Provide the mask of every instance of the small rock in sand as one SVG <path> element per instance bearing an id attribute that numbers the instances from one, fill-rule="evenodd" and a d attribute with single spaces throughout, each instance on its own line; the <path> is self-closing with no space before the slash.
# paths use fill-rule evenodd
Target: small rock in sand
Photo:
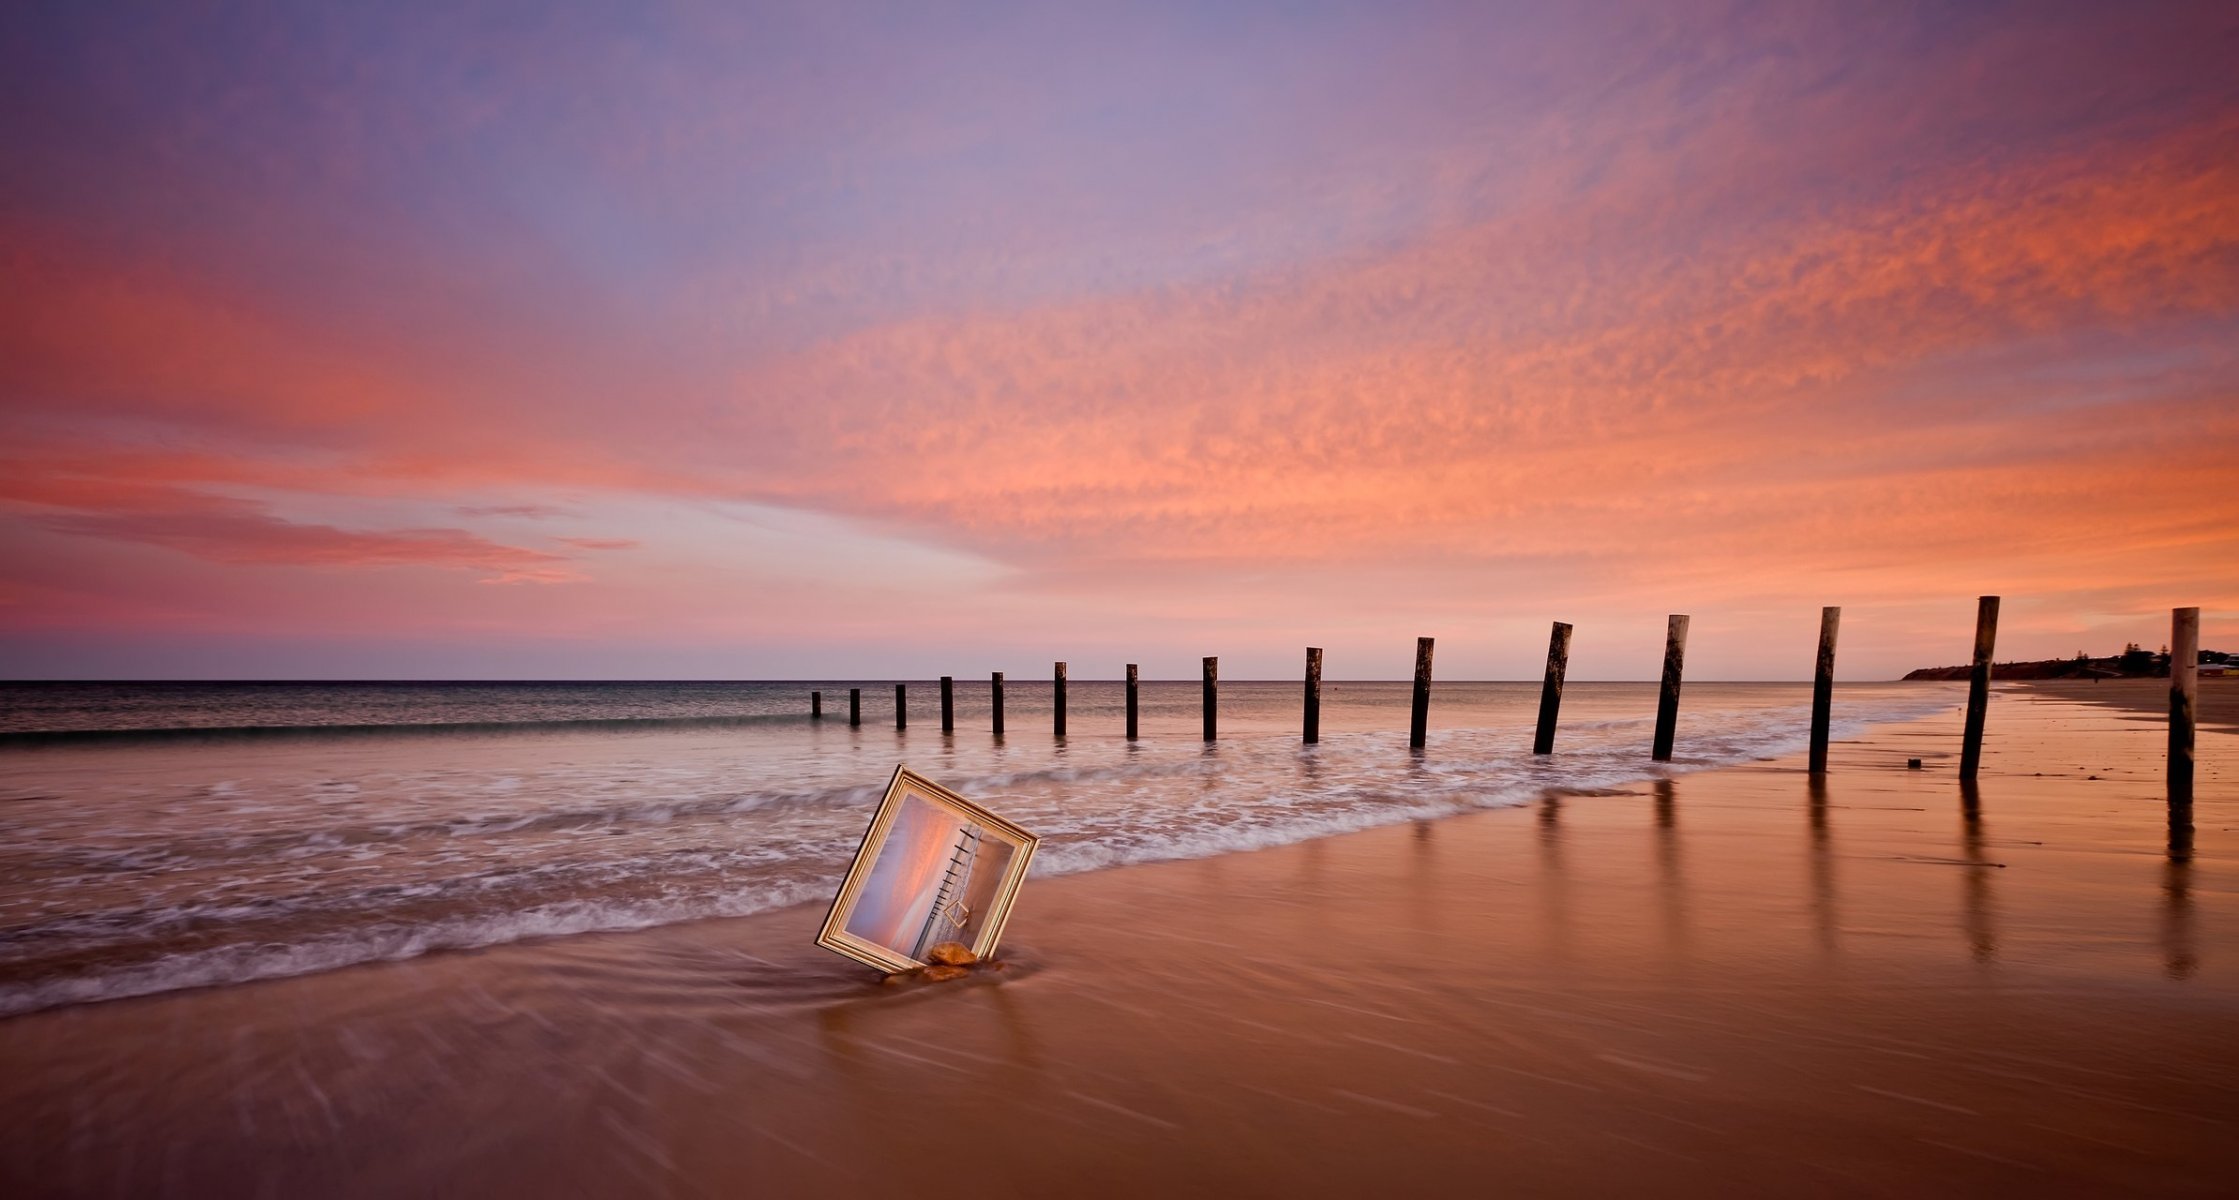
<path id="1" fill-rule="evenodd" d="M 929 960 L 934 964 L 946 966 L 968 966 L 978 961 L 976 955 L 966 946 L 959 942 L 950 941 L 937 944 L 928 953 Z"/>

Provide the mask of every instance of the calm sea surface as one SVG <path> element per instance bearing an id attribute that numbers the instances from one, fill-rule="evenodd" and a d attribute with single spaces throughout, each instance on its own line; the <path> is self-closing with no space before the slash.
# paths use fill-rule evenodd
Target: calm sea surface
<path id="1" fill-rule="evenodd" d="M 937 683 L 910 682 L 909 729 L 895 730 L 893 681 L 863 684 L 862 727 L 847 724 L 847 683 L 0 684 L 0 1013 L 185 987 L 213 985 L 525 938 L 740 914 L 829 897 L 895 764 L 904 762 L 1045 836 L 1036 875 L 1245 850 L 1378 825 L 1527 802 L 1551 789 L 1587 790 L 1793 751 L 1804 745 L 1810 693 L 1806 684 L 1687 684 L 1675 764 L 1652 769 L 1653 683 L 1571 683 L 1555 756 L 1529 755 L 1538 683 L 1439 683 L 1427 748 L 1407 747 L 1408 683 L 1325 683 L 1322 743 L 1300 745 L 1298 683 L 1223 682 L 1219 742 L 1202 742 L 1197 682 L 1143 683 L 1141 740 L 1124 740 L 1120 683 L 1075 681 L 1068 687 L 1069 738 L 1051 736 L 1051 684 L 1013 681 L 1006 689 L 1007 738 L 992 738 L 986 681 L 958 683 L 956 734 L 940 733 Z M 1836 691 L 1837 737 L 1871 723 L 1924 716 L 1958 704 L 1963 684 L 1845 684 Z M 825 720 L 808 719 L 809 690 L 824 691 Z"/>

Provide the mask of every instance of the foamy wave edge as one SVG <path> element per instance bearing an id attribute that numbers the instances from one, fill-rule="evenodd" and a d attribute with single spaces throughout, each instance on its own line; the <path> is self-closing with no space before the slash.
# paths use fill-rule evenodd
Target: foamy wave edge
<path id="1" fill-rule="evenodd" d="M 635 901 L 560 901 L 515 912 L 456 917 L 421 926 L 379 924 L 344 935 L 294 944 L 266 943 L 217 947 L 98 973 L 0 986 L 0 1019 L 60 1007 L 312 974 L 375 962 L 406 960 L 441 951 L 476 949 L 542 938 L 636 930 L 700 920 L 747 916 L 829 897 L 829 881 L 741 889 L 707 896 Z M 1112 846 L 1094 842 L 1049 845 L 1036 857 L 1034 876 L 1058 876 L 1142 863 L 1198 859 L 1265 849 L 1391 825 L 1526 804 L 1551 792 L 1590 792 L 1792 754 L 1806 746 L 1808 735 L 1784 728 L 1739 738 L 1719 755 L 1668 764 L 1639 764 L 1583 773 L 1556 785 L 1533 783 L 1449 798 L 1382 804 L 1301 820 L 1202 831 L 1159 844 Z M 1936 701 L 1832 723 L 1834 738 L 1850 737 L 1876 725 L 1920 719 L 1957 708 L 1951 701 Z"/>

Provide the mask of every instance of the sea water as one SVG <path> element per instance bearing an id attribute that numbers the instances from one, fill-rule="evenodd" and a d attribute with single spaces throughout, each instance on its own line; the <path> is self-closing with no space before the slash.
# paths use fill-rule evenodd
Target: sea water
<path id="1" fill-rule="evenodd" d="M 1124 739 L 1122 683 L 1074 680 L 1068 687 L 1068 737 L 1053 737 L 1050 682 L 1008 683 L 1005 738 L 992 737 L 989 684 L 959 681 L 955 733 L 941 733 L 937 682 L 908 683 L 908 729 L 895 729 L 894 682 L 562 683 L 0 684 L 0 1014 L 194 986 L 211 986 L 521 939 L 739 915 L 830 896 L 896 764 L 906 764 L 1044 837 L 1035 876 L 1243 851 L 1385 824 L 1529 802 L 1552 791 L 1590 794 L 1663 774 L 1789 754 L 1805 745 L 1810 697 L 1805 683 L 1688 683 L 1674 763 L 1650 763 L 1655 684 L 1576 682 L 1566 688 L 1555 755 L 1530 754 L 1538 683 L 1437 683 L 1425 748 L 1408 747 L 1409 683 L 1325 682 L 1320 743 L 1301 743 L 1299 683 L 1222 682 L 1218 741 L 1203 741 L 1197 681 L 1142 683 L 1140 738 Z M 1845 684 L 1836 690 L 1835 736 L 1955 707 L 1961 684 Z M 848 723 L 848 688 L 862 688 L 862 725 Z M 809 718 L 810 691 L 824 693 L 824 719 Z"/>

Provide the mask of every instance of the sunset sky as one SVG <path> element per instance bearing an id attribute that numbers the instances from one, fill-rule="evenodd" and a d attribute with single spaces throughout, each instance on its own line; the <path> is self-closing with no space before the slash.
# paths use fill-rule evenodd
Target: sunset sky
<path id="1" fill-rule="evenodd" d="M 1668 612 L 1691 612 L 1690 677 L 1805 677 L 1821 604 L 1844 605 L 1841 676 L 1873 679 L 1966 658 L 1977 594 L 2004 595 L 2001 660 L 2162 644 L 2173 604 L 2201 605 L 2206 646 L 2239 646 L 2239 5 L 2183 4 L 1760 5 L 1661 0 L 1637 4 L 948 5 L 15 4 L 0 24 L 0 674 L 12 677 L 917 677 L 1011 672 L 1192 677 L 1206 653 L 1232 678 L 1293 676 L 1302 646 L 1325 646 L 1332 678 L 1404 678 L 1418 634 L 1436 636 L 1442 678 L 1536 677 L 1550 619 L 1577 624 L 1573 678 L 1652 677 Z"/>

